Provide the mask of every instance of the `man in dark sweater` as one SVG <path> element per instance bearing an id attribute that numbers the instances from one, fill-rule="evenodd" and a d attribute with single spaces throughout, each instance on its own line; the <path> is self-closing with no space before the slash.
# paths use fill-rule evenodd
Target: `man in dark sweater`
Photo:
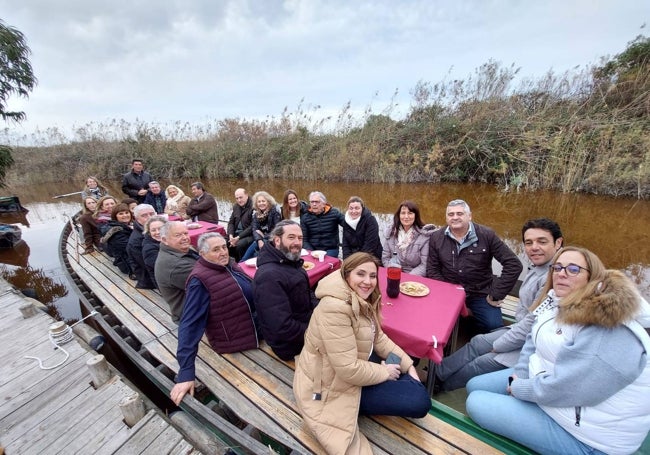
<path id="1" fill-rule="evenodd" d="M 162 297 L 170 306 L 172 320 L 177 324 L 180 320 L 185 297 L 185 286 L 187 278 L 191 272 L 199 256 L 197 252 L 192 249 L 188 230 L 184 222 L 176 221 L 170 221 L 161 227 L 161 242 L 158 256 L 155 265 L 155 278 Z"/>

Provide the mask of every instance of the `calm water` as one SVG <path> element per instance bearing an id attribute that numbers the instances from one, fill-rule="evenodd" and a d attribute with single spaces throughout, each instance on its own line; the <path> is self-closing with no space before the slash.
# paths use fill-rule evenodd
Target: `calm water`
<path id="1" fill-rule="evenodd" d="M 526 219 L 538 217 L 551 217 L 560 223 L 567 244 L 577 244 L 588 248 L 598 254 L 607 267 L 625 270 L 646 297 L 650 297 L 650 202 L 631 199 L 617 199 L 587 195 L 562 194 L 550 192 L 522 193 L 504 193 L 494 187 L 486 185 L 368 184 L 270 180 L 245 182 L 235 180 L 203 182 L 219 203 L 220 218 L 228 219 L 234 191 L 237 187 L 245 187 L 251 195 L 256 190 L 266 190 L 280 202 L 285 189 L 292 188 L 306 201 L 311 190 L 321 190 L 334 206 L 342 210 L 351 195 L 360 195 L 384 225 L 390 221 L 399 203 L 406 198 L 419 204 L 425 223 L 443 224 L 446 205 L 449 200 L 461 198 L 467 201 L 472 209 L 474 221 L 492 227 L 521 256 L 521 226 Z M 31 270 L 30 278 L 40 279 L 41 274 L 51 279 L 47 284 L 54 292 L 53 300 L 65 318 L 78 318 L 79 313 L 74 292 L 62 296 L 58 285 L 68 286 L 59 264 L 57 242 L 67 216 L 71 215 L 81 208 L 79 195 L 56 199 L 52 196 L 78 191 L 79 186 L 68 183 L 6 188 L 4 194 L 18 194 L 23 205 L 30 210 L 26 220 L 30 227 L 22 226 L 23 236 L 28 248 L 21 251 L 0 252 L 0 261 L 9 272 L 19 275 L 26 270 Z M 108 182 L 112 194 L 123 197 L 118 182 Z M 190 180 L 178 183 L 189 194 Z"/>

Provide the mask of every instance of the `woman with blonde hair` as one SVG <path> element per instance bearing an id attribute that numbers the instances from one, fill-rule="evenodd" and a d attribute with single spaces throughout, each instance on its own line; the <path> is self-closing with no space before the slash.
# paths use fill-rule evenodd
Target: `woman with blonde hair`
<path id="1" fill-rule="evenodd" d="M 86 197 L 92 197 L 96 200 L 98 200 L 102 197 L 108 195 L 108 191 L 95 176 L 88 176 L 86 180 L 85 185 L 81 193 L 82 200 L 85 200 Z"/>
<path id="2" fill-rule="evenodd" d="M 246 260 L 256 256 L 259 251 L 270 238 L 270 233 L 276 225 L 283 218 L 274 198 L 267 191 L 257 191 L 252 198 L 253 207 L 252 222 L 252 232 L 254 240 L 240 260 Z"/>
<path id="3" fill-rule="evenodd" d="M 421 384 L 410 357 L 383 332 L 381 326 L 381 296 L 377 280 L 379 262 L 373 255 L 363 252 L 353 254 L 343 261 L 340 271 L 331 274 L 320 280 L 315 295 L 322 300 L 313 312 L 306 332 L 304 346 L 296 362 L 293 389 L 299 410 L 305 423 L 329 454 L 372 454 L 368 439 L 360 433 L 357 420 L 359 415 L 389 415 L 421 418 L 428 413 L 431 403 L 425 387 Z"/>
<path id="4" fill-rule="evenodd" d="M 537 317 L 515 367 L 475 377 L 467 383 L 468 398 L 466 406 L 469 416 L 482 427 L 512 439 L 542 454 L 587 453 L 629 454 L 636 451 L 650 430 L 650 365 L 647 358 L 650 347 L 650 337 L 644 327 L 649 327 L 650 310 L 630 280 L 620 271 L 606 269 L 596 255 L 581 247 L 564 247 L 555 256 L 543 295 L 532 310 Z"/>
<path id="5" fill-rule="evenodd" d="M 182 220 L 187 220 L 191 218 L 186 212 L 188 206 L 191 200 L 191 198 L 184 193 L 177 185 L 170 185 L 165 189 L 166 199 L 167 197 L 164 213 L 168 215 L 180 216 Z"/>

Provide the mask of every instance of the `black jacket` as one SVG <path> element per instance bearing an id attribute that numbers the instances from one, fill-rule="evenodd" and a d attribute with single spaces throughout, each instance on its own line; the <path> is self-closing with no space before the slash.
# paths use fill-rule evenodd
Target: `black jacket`
<path id="1" fill-rule="evenodd" d="M 339 246 L 339 226 L 342 226 L 344 222 L 344 217 L 338 210 L 327 203 L 323 212 L 319 214 L 315 214 L 309 211 L 301 216 L 301 225 L 304 239 L 303 244 L 304 248 L 311 250 L 326 250 L 337 249 Z"/>
<path id="2" fill-rule="evenodd" d="M 132 232 L 131 227 L 124 223 L 112 220 L 107 223 L 104 223 L 108 229 L 103 237 L 102 235 L 101 242 L 104 247 L 104 249 L 110 256 L 114 258 L 113 265 L 117 266 L 122 273 L 129 274 L 131 273 L 131 267 L 128 259 L 127 248 L 128 241 Z"/>
<path id="3" fill-rule="evenodd" d="M 278 356 L 284 360 L 292 360 L 294 356 L 299 354 L 304 344 L 304 335 L 316 302 L 312 298 L 307 274 L 303 268 L 303 260 L 290 261 L 272 244 L 268 244 L 260 250 L 257 260 L 258 269 L 253 280 L 253 290 L 259 325 L 264 338 Z"/>
<path id="4" fill-rule="evenodd" d="M 135 174 L 133 170 L 123 175 L 122 184 L 122 189 L 123 193 L 136 200 L 141 204 L 144 200 L 145 196 L 139 196 L 138 191 L 142 189 L 148 189 L 149 183 L 153 180 L 149 172 L 143 171 L 139 174 Z"/>
<path id="5" fill-rule="evenodd" d="M 154 239 L 147 233 L 144 237 L 142 244 L 142 255 L 147 273 L 149 278 L 153 284 L 155 288 L 157 288 L 157 284 L 155 280 L 155 264 L 159 251 L 160 246 L 160 242 Z"/>
<path id="6" fill-rule="evenodd" d="M 132 272 L 136 275 L 137 280 L 136 287 L 142 289 L 153 289 L 156 287 L 149 277 L 143 257 L 142 251 L 143 235 L 143 227 L 137 222 L 133 222 L 133 230 L 129 238 L 127 246 L 127 251 Z"/>
<path id="7" fill-rule="evenodd" d="M 228 223 L 227 232 L 230 235 L 235 236 L 239 235 L 240 238 L 248 237 L 252 237 L 252 199 L 251 196 L 243 207 L 236 203 L 233 204 L 232 213 Z M 240 233 L 236 232 L 240 222 L 243 229 Z"/>
<path id="8" fill-rule="evenodd" d="M 345 222 L 343 224 L 343 242 L 342 240 L 343 260 L 355 252 L 366 252 L 374 255 L 377 259 L 381 260 L 382 254 L 382 247 L 379 235 L 378 226 L 378 222 L 369 209 L 363 208 L 361 215 L 355 230 Z"/>

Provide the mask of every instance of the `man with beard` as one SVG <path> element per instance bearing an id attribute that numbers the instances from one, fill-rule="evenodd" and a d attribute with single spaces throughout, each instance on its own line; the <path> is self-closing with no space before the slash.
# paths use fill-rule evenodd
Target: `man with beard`
<path id="1" fill-rule="evenodd" d="M 259 325 L 262 335 L 278 357 L 284 360 L 291 360 L 300 353 L 304 343 L 304 337 L 316 300 L 312 300 L 308 277 L 302 266 L 304 261 L 300 258 L 303 236 L 300 225 L 293 221 L 283 220 L 277 224 L 271 233 L 271 242 L 261 250 L 257 259 L 257 269 L 253 282 L 253 290 Z"/>

